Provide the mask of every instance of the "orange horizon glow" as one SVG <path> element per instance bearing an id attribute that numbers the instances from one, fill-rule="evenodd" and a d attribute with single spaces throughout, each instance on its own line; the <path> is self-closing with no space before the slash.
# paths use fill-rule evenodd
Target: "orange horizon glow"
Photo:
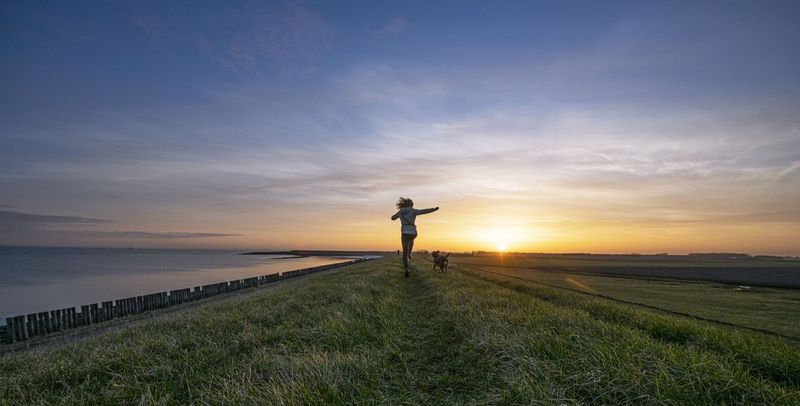
<path id="1" fill-rule="evenodd" d="M 540 207 L 504 205 L 501 210 L 491 205 L 465 204 L 443 201 L 441 211 L 417 217 L 419 234 L 415 246 L 416 250 L 524 252 L 646 253 L 741 252 L 756 254 L 799 255 L 800 242 L 794 230 L 781 224 L 765 224 L 741 222 L 702 222 L 667 220 L 657 222 L 624 218 L 617 221 L 610 219 L 592 219 L 590 213 L 578 213 Z M 227 237 L 185 240 L 156 244 L 146 240 L 104 238 L 88 241 L 85 245 L 99 246 L 185 248 L 222 248 L 248 250 L 278 249 L 395 250 L 400 247 L 400 224 L 389 219 L 393 211 L 379 210 L 373 207 L 355 214 L 332 208 L 311 210 L 306 208 L 283 209 L 281 222 L 265 217 L 262 221 L 219 217 L 216 222 L 228 224 L 225 230 L 241 234 Z M 189 223 L 175 227 L 193 231 Z"/>

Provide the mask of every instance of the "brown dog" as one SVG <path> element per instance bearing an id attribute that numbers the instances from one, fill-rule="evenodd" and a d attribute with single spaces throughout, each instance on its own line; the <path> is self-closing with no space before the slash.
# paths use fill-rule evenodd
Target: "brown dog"
<path id="1" fill-rule="evenodd" d="M 438 267 L 440 272 L 445 273 L 447 270 L 449 261 L 448 259 L 450 252 L 445 255 L 441 255 L 439 250 L 432 252 L 434 266 L 433 270 L 436 271 Z"/>

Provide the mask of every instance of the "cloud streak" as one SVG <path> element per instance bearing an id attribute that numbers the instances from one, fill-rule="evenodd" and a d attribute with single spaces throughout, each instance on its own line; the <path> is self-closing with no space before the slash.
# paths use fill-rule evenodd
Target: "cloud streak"
<path id="1" fill-rule="evenodd" d="M 73 216 L 49 215 L 12 211 L 0 210 L 0 244 L 17 244 L 32 241 L 46 241 L 50 239 L 62 240 L 66 238 L 73 242 L 92 241 L 100 241 L 108 239 L 113 239 L 126 241 L 137 240 L 164 240 L 209 239 L 229 237 L 241 237 L 243 234 L 200 232 L 165 232 L 98 230 L 93 227 L 111 222 L 111 220 Z"/>
<path id="2" fill-rule="evenodd" d="M 187 239 L 206 238 L 229 237 L 242 236 L 242 234 L 214 233 L 182 232 L 155 232 L 133 231 L 80 231 L 80 233 L 91 237 L 114 238 L 152 239 Z"/>
<path id="3" fill-rule="evenodd" d="M 399 34 L 407 29 L 409 25 L 405 15 L 401 15 L 391 20 L 384 25 L 381 30 L 381 35 L 386 36 L 394 36 Z"/>
<path id="4" fill-rule="evenodd" d="M 227 23 L 224 27 L 220 23 L 210 24 L 202 30 L 189 30 L 177 17 L 167 20 L 157 15 L 138 15 L 131 18 L 131 22 L 144 34 L 159 43 L 169 45 L 176 49 L 187 46 L 199 51 L 210 53 L 219 65 L 235 73 L 253 75 L 271 72 L 274 65 L 284 74 L 310 74 L 316 70 L 315 63 L 330 47 L 333 35 L 332 31 L 324 21 L 310 9 L 294 5 L 281 8 L 271 7 L 243 10 L 226 10 L 216 17 Z"/>
<path id="5" fill-rule="evenodd" d="M 92 225 L 106 223 L 110 220 L 72 216 L 47 215 L 3 210 L 0 213 L 0 223 L 9 224 L 21 224 L 35 226 L 39 226 L 55 224 L 80 225 Z"/>

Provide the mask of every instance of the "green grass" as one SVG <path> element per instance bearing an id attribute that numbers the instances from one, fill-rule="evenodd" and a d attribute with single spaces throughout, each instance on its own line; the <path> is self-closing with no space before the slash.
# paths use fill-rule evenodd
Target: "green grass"
<path id="1" fill-rule="evenodd" d="M 644 304 L 675 312 L 683 313 L 707 319 L 716 320 L 744 327 L 762 330 L 800 339 L 800 290 L 779 288 L 753 287 L 747 290 L 737 290 L 737 285 L 717 283 L 675 280 L 650 280 L 641 278 L 577 274 L 566 272 L 554 272 L 484 266 L 478 268 L 516 278 L 593 294 L 597 294 L 625 301 Z"/>
<path id="2" fill-rule="evenodd" d="M 800 349 L 790 342 L 756 333 L 745 332 L 494 275 L 451 271 L 445 275 L 430 273 L 428 262 L 415 263 L 421 269 L 405 280 L 397 257 L 335 270 L 285 285 L 158 316 L 81 341 L 3 356 L 0 362 L 0 404 L 83 403 L 90 404 L 141 403 L 183 404 L 187 403 L 278 404 L 335 403 L 456 404 L 513 403 L 575 404 L 584 403 L 703 404 L 741 403 L 800 404 Z"/>

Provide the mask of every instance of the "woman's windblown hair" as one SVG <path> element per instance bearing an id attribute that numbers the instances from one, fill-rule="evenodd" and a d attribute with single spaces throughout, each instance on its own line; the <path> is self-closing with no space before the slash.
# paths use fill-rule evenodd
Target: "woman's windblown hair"
<path id="1" fill-rule="evenodd" d="M 398 209 L 410 207 L 413 207 L 413 201 L 409 198 L 400 197 L 396 205 Z"/>

